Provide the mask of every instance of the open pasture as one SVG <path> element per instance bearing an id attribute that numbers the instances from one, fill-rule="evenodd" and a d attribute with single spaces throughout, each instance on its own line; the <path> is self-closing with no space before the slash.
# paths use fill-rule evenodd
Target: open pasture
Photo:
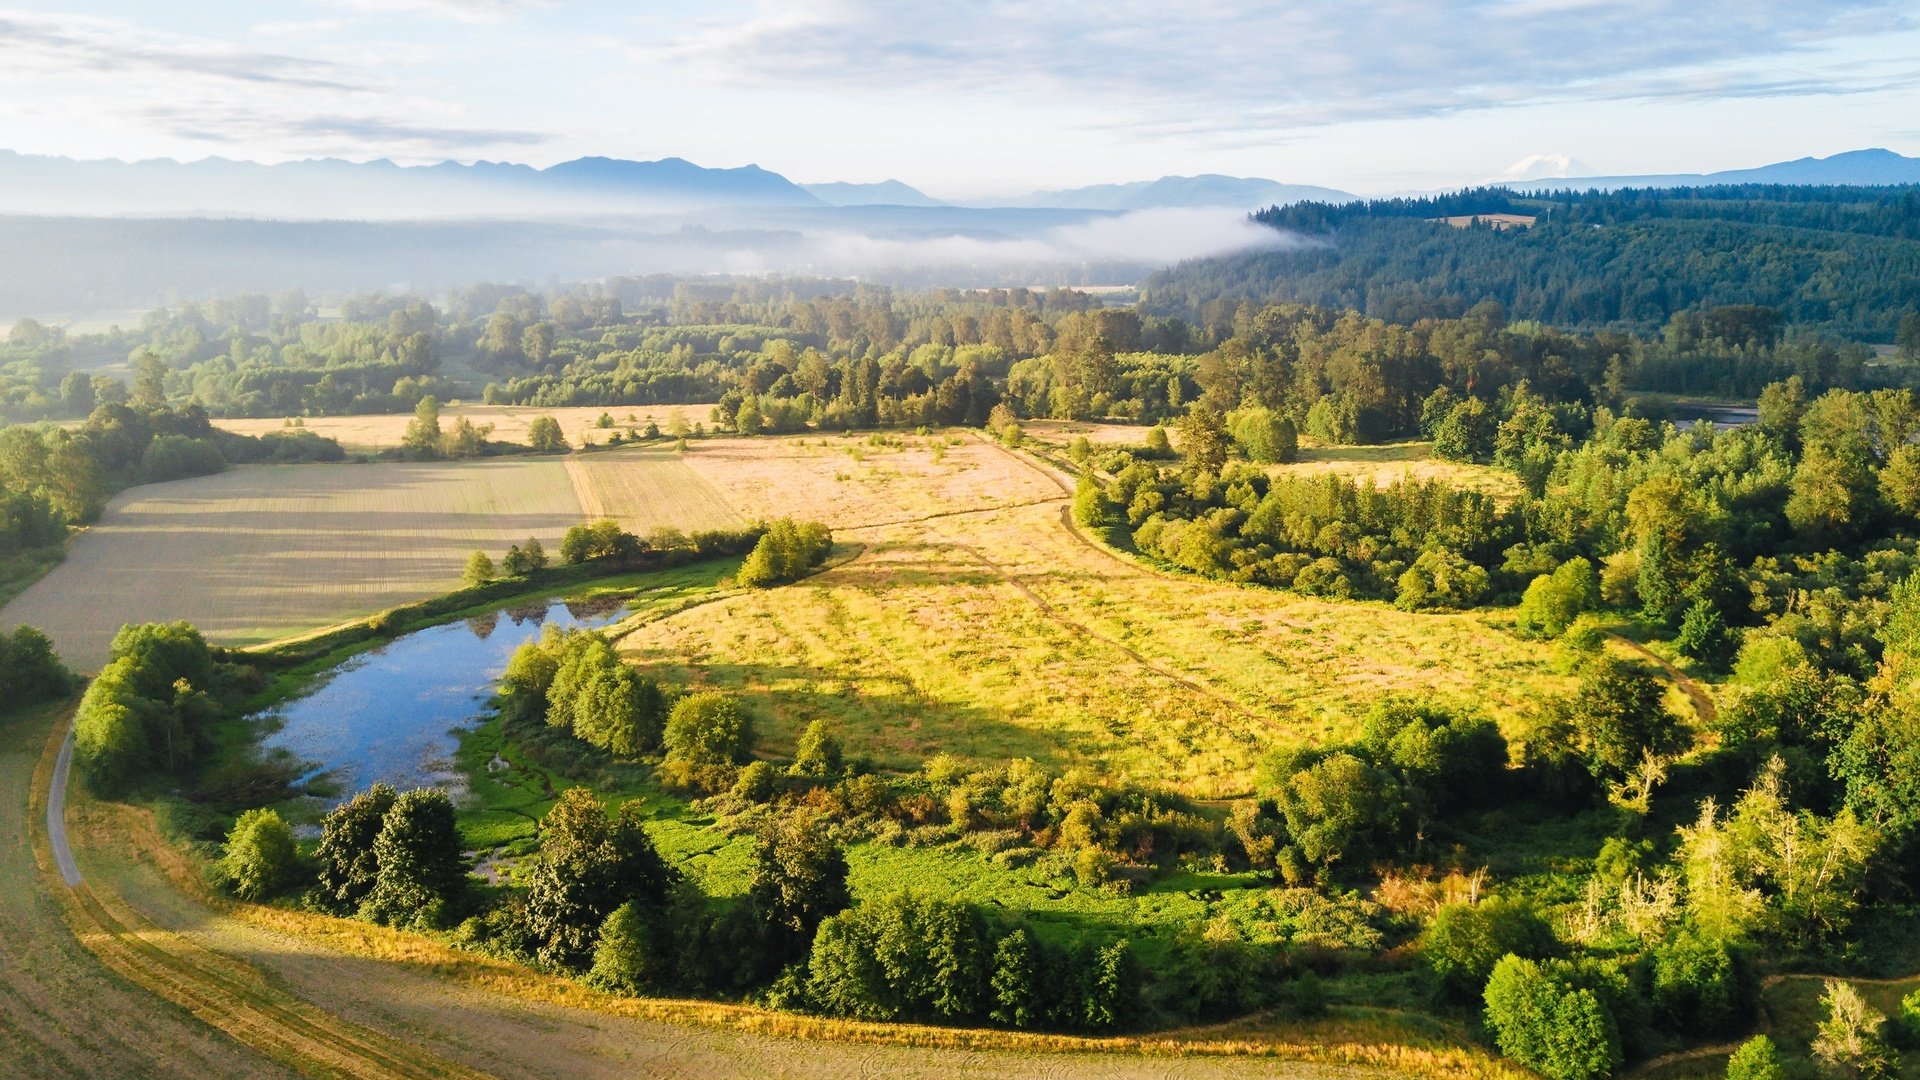
<path id="1" fill-rule="evenodd" d="M 530 423 L 540 416 L 551 416 L 559 423 L 571 446 L 606 445 L 615 431 L 643 430 L 650 419 L 665 433 L 674 414 L 679 414 L 689 429 L 696 423 L 710 426 L 711 405 L 546 407 L 448 403 L 442 405 L 441 420 L 443 431 L 462 416 L 477 426 L 493 425 L 492 440 L 525 444 Z M 368 452 L 399 447 L 413 414 L 403 413 L 302 418 L 301 425 L 307 430 L 338 440 L 348 451 Z M 281 418 L 258 419 L 216 419 L 215 426 L 237 433 L 256 436 L 288 429 L 288 420 Z M 614 427 L 606 430 L 596 425 L 603 414 L 613 417 Z"/>
<path id="2" fill-rule="evenodd" d="M 571 455 L 562 460 L 585 518 L 612 518 L 640 537 L 665 526 L 687 530 L 740 528 L 745 522 L 714 486 L 699 473 L 688 467 L 671 446 L 654 445 Z"/>
<path id="3" fill-rule="evenodd" d="M 221 645 L 249 644 L 367 614 L 457 586 L 467 554 L 480 547 L 498 555 L 509 544 L 534 536 L 553 549 L 564 529 L 582 519 L 580 506 L 560 460 L 471 463 L 250 467 L 202 478 L 134 488 L 115 498 L 100 522 L 78 538 L 65 562 L 0 611 L 0 623 L 35 625 L 50 634 L 68 662 L 87 670 L 103 663 L 110 638 L 124 622 L 187 619 Z"/>
<path id="4" fill-rule="evenodd" d="M 838 725 L 852 752 L 871 754 L 882 767 L 910 769 L 940 750 L 988 761 L 1029 755 L 1060 768 L 1082 763 L 1214 798 L 1245 792 L 1261 754 L 1278 745 L 1351 735 L 1370 704 L 1392 693 L 1466 701 L 1510 722 L 1535 692 L 1564 685 L 1546 647 L 1520 641 L 1484 615 L 1415 615 L 1374 604 L 1338 603 L 1157 573 L 1096 547 L 1068 526 L 1058 480 L 1027 458 L 973 440 L 935 457 L 929 447 L 871 448 L 861 464 L 877 474 L 865 515 L 841 495 L 836 536 L 868 545 L 859 558 L 794 585 L 736 596 L 644 626 L 622 641 L 627 653 L 672 681 L 739 691 L 753 705 L 768 749 L 784 756 L 803 725 L 820 717 Z M 807 515 L 841 464 L 813 444 L 760 440 L 738 444 L 728 474 L 754 476 L 760 513 Z M 977 473 L 1019 477 L 1009 499 L 969 502 Z M 948 505 L 936 515 L 885 517 L 921 505 Z M 833 482 L 861 492 L 852 479 Z"/>

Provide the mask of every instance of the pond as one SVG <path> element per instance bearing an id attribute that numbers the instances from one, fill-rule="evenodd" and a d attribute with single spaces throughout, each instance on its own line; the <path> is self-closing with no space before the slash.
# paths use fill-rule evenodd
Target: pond
<path id="1" fill-rule="evenodd" d="M 266 750 L 285 750 L 310 766 L 309 779 L 325 776 L 338 790 L 328 802 L 333 805 L 378 782 L 403 789 L 434 785 L 459 797 L 466 783 L 451 759 L 458 744 L 457 731 L 478 721 L 510 657 L 520 644 L 540 636 L 544 627 L 599 628 L 617 621 L 625 611 L 621 599 L 539 601 L 410 633 L 334 668 L 313 691 L 262 716 L 276 727 L 262 742 Z"/>

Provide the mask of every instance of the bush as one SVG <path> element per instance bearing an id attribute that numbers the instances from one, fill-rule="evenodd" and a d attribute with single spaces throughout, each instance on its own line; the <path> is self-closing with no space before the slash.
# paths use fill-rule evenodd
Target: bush
<path id="1" fill-rule="evenodd" d="M 11 708 L 64 697 L 73 691 L 76 677 L 60 661 L 49 638 L 34 627 L 21 625 L 8 634 L 0 634 L 0 700 Z"/>
<path id="2" fill-rule="evenodd" d="M 1591 986 L 1582 985 L 1578 970 L 1563 961 L 1544 965 L 1510 954 L 1496 964 L 1485 988 L 1486 1019 L 1503 1054 L 1553 1080 L 1595 1080 L 1613 1075 L 1624 1060 L 1618 1027 L 1606 1004 Z"/>
<path id="3" fill-rule="evenodd" d="M 1726 1080 L 1783 1080 L 1784 1069 L 1775 1045 L 1767 1035 L 1756 1035 L 1736 1049 L 1729 1060 L 1726 1072 Z"/>
<path id="4" fill-rule="evenodd" d="M 763 588 L 795 580 L 825 560 L 831 549 L 832 537 L 826 526 L 811 522 L 797 524 L 788 517 L 771 523 L 743 564 L 735 580 L 742 587 Z"/>
<path id="5" fill-rule="evenodd" d="M 752 743 L 751 723 L 745 713 L 731 696 L 717 692 L 702 692 L 682 698 L 674 707 L 665 724 L 664 744 L 668 760 L 695 765 L 730 765 L 744 758 Z"/>
<path id="6" fill-rule="evenodd" d="M 797 743 L 795 759 L 788 774 L 798 777 L 829 781 L 836 779 L 844 768 L 842 747 L 838 739 L 823 720 L 817 719 L 809 723 Z"/>
<path id="7" fill-rule="evenodd" d="M 1599 600 L 1599 583 L 1590 561 L 1576 557 L 1561 564 L 1553 573 L 1538 576 L 1528 586 L 1516 615 L 1516 623 L 1523 634 L 1553 639 L 1563 634 L 1578 616 L 1596 606 Z"/>
<path id="8" fill-rule="evenodd" d="M 1726 624 L 1718 608 L 1709 600 L 1702 598 L 1694 602 L 1688 609 L 1681 622 L 1674 645 L 1682 654 L 1699 661 L 1710 669 L 1719 669 L 1726 665 L 1732 653 L 1732 641 Z"/>
<path id="9" fill-rule="evenodd" d="M 1650 1001 L 1655 1015 L 1677 1033 L 1723 1035 L 1748 1026 L 1756 1003 L 1756 985 L 1743 960 L 1722 941 L 1688 933 L 1652 950 Z"/>
<path id="10" fill-rule="evenodd" d="M 1113 522 L 1114 508 L 1099 484 L 1089 474 L 1082 474 L 1077 480 L 1072 506 L 1072 510 L 1075 521 L 1088 528 L 1104 528 Z"/>
<path id="11" fill-rule="evenodd" d="M 1486 570 L 1452 551 L 1437 549 L 1422 553 L 1398 579 L 1396 605 L 1404 610 L 1460 609 L 1474 606 L 1487 594 L 1489 583 Z"/>
<path id="12" fill-rule="evenodd" d="M 1470 1001 L 1483 990 L 1497 963 L 1505 956 L 1514 955 L 1535 961 L 1556 955 L 1559 947 L 1551 926 L 1531 906 L 1495 898 L 1476 905 L 1460 903 L 1445 905 L 1437 911 L 1422 943 L 1422 953 L 1444 996 L 1459 1001 Z"/>
<path id="13" fill-rule="evenodd" d="M 297 853 L 292 831 L 278 813 L 271 809 L 255 809 L 242 813 L 228 834 L 225 853 L 217 867 L 218 877 L 234 895 L 244 900 L 259 900 L 274 895 L 291 883 L 297 872 Z"/>

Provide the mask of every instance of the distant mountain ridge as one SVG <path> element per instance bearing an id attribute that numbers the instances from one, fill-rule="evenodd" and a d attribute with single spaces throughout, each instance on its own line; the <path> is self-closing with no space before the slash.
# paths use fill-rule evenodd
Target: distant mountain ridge
<path id="1" fill-rule="evenodd" d="M 734 206 L 803 207 L 824 205 L 820 200 L 781 175 L 753 166 L 708 169 L 677 157 L 647 162 L 588 156 L 541 169 L 519 164 L 487 162 L 402 166 L 386 160 L 357 163 L 333 158 L 270 164 L 215 158 L 186 163 L 164 159 L 133 162 L 34 156 L 0 150 L 0 206 L 13 213 L 253 216 L 304 218 L 430 218 L 506 214 L 647 213 Z"/>
<path id="2" fill-rule="evenodd" d="M 1905 156 L 1882 147 L 1833 154 L 1825 158 L 1806 157 L 1753 168 L 1704 173 L 1549 178 L 1493 183 L 1517 191 L 1585 190 L 1591 188 L 1606 190 L 1634 187 L 1677 187 L 1725 184 L 1841 185 L 1870 186 L 1920 184 L 1920 158 Z"/>
<path id="3" fill-rule="evenodd" d="M 1153 180 L 1037 192 L 1027 195 L 1001 199 L 973 200 L 972 205 L 992 207 L 1049 207 L 1117 211 L 1169 208 L 1231 207 L 1250 210 L 1272 205 L 1308 201 L 1340 203 L 1352 201 L 1357 197 L 1344 191 L 1312 185 L 1289 184 L 1263 178 L 1203 174 L 1195 176 L 1166 176 Z"/>
<path id="4" fill-rule="evenodd" d="M 838 207 L 863 206 L 893 206 L 938 207 L 950 205 L 896 179 L 873 183 L 833 182 L 800 184 L 802 188 L 828 205 Z"/>

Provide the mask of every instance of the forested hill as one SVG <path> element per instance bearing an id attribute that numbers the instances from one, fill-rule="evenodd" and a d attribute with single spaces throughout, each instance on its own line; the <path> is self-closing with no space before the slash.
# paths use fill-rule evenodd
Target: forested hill
<path id="1" fill-rule="evenodd" d="M 1238 301 L 1299 301 L 1353 308 L 1393 321 L 1459 315 L 1485 299 L 1501 302 L 1511 316 L 1573 328 L 1653 329 L 1677 311 L 1732 305 L 1764 305 L 1778 309 L 1785 321 L 1867 341 L 1891 342 L 1903 313 L 1920 310 L 1920 187 L 1821 187 L 1758 185 L 1529 195 L 1484 188 L 1439 197 L 1274 207 L 1254 215 L 1256 221 L 1304 238 L 1298 248 L 1188 262 L 1151 277 L 1143 290 L 1147 311 L 1210 322 L 1229 320 Z M 1535 218 L 1531 227 L 1496 228 L 1484 220 L 1461 228 L 1438 219 L 1498 215 Z"/>

